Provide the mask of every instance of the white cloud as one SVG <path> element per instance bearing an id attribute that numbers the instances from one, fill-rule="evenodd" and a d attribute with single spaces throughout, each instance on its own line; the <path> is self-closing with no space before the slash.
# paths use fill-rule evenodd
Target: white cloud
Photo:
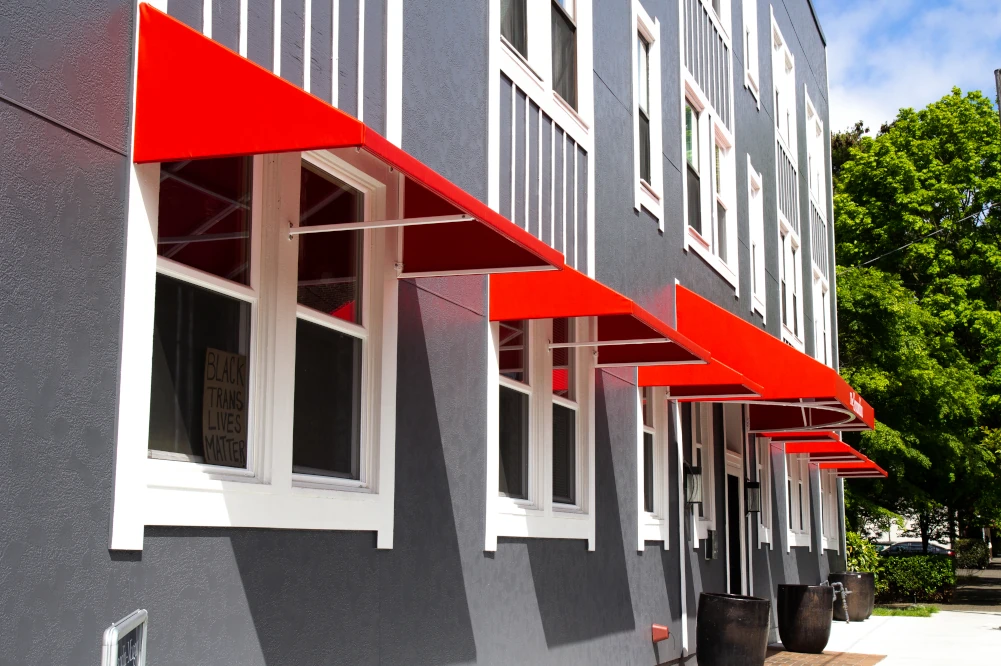
<path id="1" fill-rule="evenodd" d="M 828 43 L 828 62 L 830 81 L 831 127 L 835 131 L 849 127 L 861 119 L 875 132 L 883 122 L 892 120 L 902 107 L 920 108 L 947 94 L 955 84 L 964 90 L 980 89 L 991 98 L 995 97 L 993 70 L 1001 67 L 1001 3 L 985 0 L 879 0 L 873 1 L 815 0 Z"/>

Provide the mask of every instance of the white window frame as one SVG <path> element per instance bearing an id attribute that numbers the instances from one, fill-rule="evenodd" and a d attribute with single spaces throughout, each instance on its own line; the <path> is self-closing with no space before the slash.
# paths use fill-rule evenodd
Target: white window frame
<path id="1" fill-rule="evenodd" d="M 669 472 L 669 419 L 666 389 L 655 387 L 649 389 L 653 422 L 651 426 L 645 426 L 643 412 L 643 387 L 637 387 L 637 424 L 637 475 L 639 528 L 638 533 L 638 552 L 644 552 L 647 542 L 662 542 L 665 550 L 669 549 L 670 539 L 669 500 L 668 491 L 671 487 Z M 654 512 L 647 512 L 645 506 L 644 434 L 653 435 L 653 478 Z"/>
<path id="2" fill-rule="evenodd" d="M 796 115 L 796 88 L 795 59 L 775 19 L 774 8 L 770 6 L 771 26 L 771 44 L 773 89 L 778 95 L 778 104 L 774 111 L 773 125 L 776 136 L 795 166 L 797 166 L 797 157 L 798 121 Z"/>
<path id="3" fill-rule="evenodd" d="M 805 338 L 804 330 L 802 286 L 802 247 L 799 236 L 792 228 L 781 213 L 778 214 L 779 224 L 778 244 L 780 256 L 779 268 L 780 274 L 779 294 L 781 299 L 781 282 L 784 275 L 784 270 L 792 270 L 792 275 L 787 277 L 787 285 L 785 306 L 791 317 L 789 323 L 782 322 L 782 340 L 801 351 L 805 350 L 804 342 Z"/>
<path id="4" fill-rule="evenodd" d="M 794 547 L 806 547 L 812 550 L 811 531 L 811 510 L 810 469 L 809 454 L 785 454 L 786 506 L 786 516 L 788 536 L 788 544 L 787 551 Z M 802 525 L 798 519 L 802 514 Z"/>
<path id="5" fill-rule="evenodd" d="M 634 28 L 632 35 L 633 73 L 633 100 L 634 178 L 635 183 L 634 206 L 637 211 L 642 207 L 658 220 L 658 229 L 664 231 L 663 195 L 663 118 L 662 109 L 660 19 L 650 17 L 639 0 L 632 0 L 632 24 Z M 638 80 L 639 68 L 635 56 L 641 34 L 649 46 L 649 56 L 647 65 L 649 72 L 649 112 L 650 126 L 651 182 L 646 182 L 640 175 L 639 90 Z"/>
<path id="6" fill-rule="evenodd" d="M 767 543 L 772 548 L 772 487 L 773 483 L 771 457 L 771 439 L 756 435 L 755 448 L 756 457 L 755 462 L 757 479 L 759 483 L 760 493 L 760 511 L 757 516 L 758 530 L 758 547 L 760 548 Z"/>
<path id="7" fill-rule="evenodd" d="M 763 177 L 761 173 L 756 171 L 748 153 L 747 158 L 748 188 L 748 208 L 750 245 L 751 292 L 752 296 L 751 310 L 759 313 L 766 322 L 767 282 L 767 271 L 765 253 Z"/>
<path id="8" fill-rule="evenodd" d="M 815 349 L 815 358 L 829 367 L 833 367 L 833 341 L 831 337 L 831 314 L 830 291 L 828 282 L 814 263 L 813 268 L 813 290 Z"/>
<path id="9" fill-rule="evenodd" d="M 575 14 L 577 49 L 577 107 L 576 111 L 554 91 L 552 83 L 552 1 L 526 0 L 527 41 L 529 54 L 527 59 L 500 35 L 500 0 L 492 0 L 491 5 L 491 27 L 496 38 L 494 42 L 500 47 L 497 52 L 499 68 L 579 144 L 590 144 L 585 139 L 593 125 L 594 110 L 593 95 L 593 37 L 591 0 L 575 0 Z"/>
<path id="10" fill-rule="evenodd" d="M 575 354 L 575 379 L 577 420 L 576 435 L 576 505 L 554 503 L 552 496 L 552 408 L 554 404 L 568 405 L 568 401 L 552 394 L 552 320 L 526 320 L 526 333 L 529 363 L 527 384 L 501 376 L 499 366 L 500 322 L 491 322 L 490 327 L 487 372 L 487 458 L 485 551 L 496 552 L 498 537 L 578 539 L 588 540 L 588 550 L 595 550 L 594 499 L 594 353 L 592 348 L 580 346 L 568 348 Z M 530 395 L 527 499 L 504 497 L 499 491 L 500 444 L 499 439 L 499 389 L 503 385 Z M 576 340 L 594 340 L 596 326 L 594 318 L 571 318 Z"/>
<path id="11" fill-rule="evenodd" d="M 758 26 L 757 15 L 757 0 L 743 0 L 742 6 L 743 14 L 744 66 L 744 85 L 751 93 L 755 99 L 756 105 L 760 110 L 760 80 Z"/>
<path id="12" fill-rule="evenodd" d="M 693 250 L 721 275 L 735 290 L 735 294 L 739 297 L 739 263 L 737 253 L 737 223 L 734 137 L 718 117 L 692 77 L 685 71 L 684 95 L 681 106 L 681 164 L 685 165 L 682 170 L 682 219 L 685 226 L 684 243 L 685 250 Z M 688 224 L 687 169 L 687 158 L 685 152 L 685 107 L 687 103 L 698 113 L 700 192 L 700 202 L 704 231 L 702 235 Z M 718 255 L 716 202 L 718 195 L 727 209 L 727 261 L 723 261 Z M 721 155 L 723 159 L 721 194 L 716 193 L 716 164 L 715 149 L 718 144 L 722 148 Z"/>
<path id="13" fill-rule="evenodd" d="M 836 470 L 820 470 L 821 498 L 821 526 L 822 530 L 821 549 L 826 550 L 834 550 L 840 552 L 841 543 L 839 526 L 840 522 L 840 514 L 838 502 L 838 478 Z"/>
<path id="14" fill-rule="evenodd" d="M 826 182 L 825 135 L 824 124 L 815 107 L 804 84 L 805 115 L 806 121 L 807 175 L 809 195 L 816 209 L 826 221 Z"/>
<path id="15" fill-rule="evenodd" d="M 714 9 L 712 0 L 701 0 L 706 7 L 711 18 L 715 20 L 719 28 L 727 39 L 731 38 L 730 30 L 731 20 L 731 0 L 718 0 L 720 7 L 719 13 Z"/>
<path id="16" fill-rule="evenodd" d="M 701 450 L 702 490 L 702 516 L 699 516 L 697 505 L 691 505 L 694 547 L 699 548 L 699 540 L 707 539 L 709 530 L 716 530 L 715 492 L 715 448 L 713 403 L 705 402 L 691 402 L 691 459 L 693 467 L 697 459 L 696 452 Z M 701 419 L 701 428 L 696 429 L 696 419 Z M 695 435 L 700 432 L 701 442 Z"/>
<path id="17" fill-rule="evenodd" d="M 134 165 L 130 192 L 121 366 L 111 549 L 142 550 L 144 526 L 182 526 L 375 531 L 377 548 L 392 548 L 395 481 L 395 427 L 398 230 L 365 230 L 362 286 L 365 327 L 324 318 L 323 325 L 365 338 L 363 368 L 363 427 L 359 481 L 292 474 L 292 453 L 298 240 L 288 235 L 288 220 L 298 220 L 300 170 L 304 158 L 363 192 L 366 219 L 380 219 L 398 213 L 398 176 L 351 151 L 338 151 L 338 156 L 325 152 L 254 156 L 251 285 L 245 288 L 156 255 L 160 164 Z M 159 272 L 253 302 L 247 469 L 232 469 L 193 462 L 148 457 L 148 441 L 155 273 Z"/>

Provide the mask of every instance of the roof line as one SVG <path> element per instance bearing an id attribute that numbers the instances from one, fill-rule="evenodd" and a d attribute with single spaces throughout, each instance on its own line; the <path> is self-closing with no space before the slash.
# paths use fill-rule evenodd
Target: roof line
<path id="1" fill-rule="evenodd" d="M 816 26 L 821 39 L 821 40 L 826 48 L 827 45 L 826 37 L 820 23 L 818 15 L 816 11 L 812 0 L 806 0 L 809 7 Z"/>

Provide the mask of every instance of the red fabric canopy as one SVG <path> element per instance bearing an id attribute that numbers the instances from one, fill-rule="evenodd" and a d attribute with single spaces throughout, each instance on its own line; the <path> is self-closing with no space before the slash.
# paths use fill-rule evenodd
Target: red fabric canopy
<path id="1" fill-rule="evenodd" d="M 821 469 L 832 469 L 837 470 L 839 477 L 848 478 L 885 478 L 888 476 L 887 472 L 880 467 L 874 462 L 863 455 L 859 454 L 863 460 L 855 462 L 828 462 L 819 464 Z"/>
<path id="2" fill-rule="evenodd" d="M 875 426 L 873 410 L 833 369 L 800 352 L 747 321 L 729 312 L 679 285 L 676 291 L 677 327 L 680 332 L 711 351 L 712 357 L 764 387 L 760 399 L 750 402 L 751 432 L 789 430 L 852 430 L 871 429 Z"/>
<path id="3" fill-rule="evenodd" d="M 714 358 L 710 358 L 707 364 L 702 365 L 650 366 L 640 367 L 638 371 L 638 384 L 642 387 L 668 387 L 668 398 L 679 400 L 717 400 L 731 398 L 758 398 L 764 390 L 762 386 L 753 381 Z"/>
<path id="4" fill-rule="evenodd" d="M 406 219 L 468 214 L 470 221 L 403 226 L 403 275 L 445 275 L 562 268 L 564 256 L 450 182 L 354 118 L 142 2 L 140 12 L 134 154 L 135 163 L 329 149 L 355 148 L 364 150 L 405 175 L 404 203 Z"/>
<path id="5" fill-rule="evenodd" d="M 517 273 L 490 276 L 489 309 L 491 321 L 593 316 L 598 320 L 597 343 L 599 365 L 677 364 L 682 363 L 701 364 L 710 358 L 709 352 L 676 331 L 626 297 L 572 268 L 566 267 L 561 271 Z"/>

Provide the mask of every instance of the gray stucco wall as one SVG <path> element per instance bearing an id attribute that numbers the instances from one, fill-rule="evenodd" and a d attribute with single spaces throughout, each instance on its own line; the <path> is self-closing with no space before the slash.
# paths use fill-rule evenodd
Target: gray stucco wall
<path id="1" fill-rule="evenodd" d="M 401 281 L 394 549 L 379 552 L 369 533 L 228 529 L 148 528 L 143 553 L 108 552 L 128 163 L 127 159 L 133 3 L 91 0 L 51 13 L 27 4 L 9 9 L 11 30 L 0 43 L 0 94 L 0 125 L 9 130 L 0 148 L 0 299 L 0 402 L 6 406 L 0 421 L 0 616 L 0 663 L 95 663 L 102 629 L 138 606 L 150 610 L 150 663 L 288 664 L 317 663 L 388 664 L 651 664 L 681 655 L 681 558 L 686 559 L 690 649 L 694 651 L 695 599 L 701 590 L 724 591 L 725 559 L 705 561 L 704 551 L 679 540 L 677 494 L 671 489 L 671 544 L 637 550 L 636 387 L 633 371 L 598 371 L 596 382 L 596 551 L 577 541 L 502 539 L 495 554 L 483 552 L 485 499 L 486 279 L 476 277 Z M 627 6 L 615 0 L 594 0 L 596 149 L 586 168 L 595 168 L 597 277 L 670 320 L 674 278 L 747 317 L 746 288 L 739 299 L 702 260 L 681 250 L 678 81 L 677 7 L 669 1 L 644 3 L 663 23 L 666 231 L 632 208 L 631 117 L 631 31 Z M 403 147 L 470 193 L 486 198 L 487 7 L 457 1 L 407 0 L 404 5 Z M 755 592 L 768 596 L 778 582 L 817 579 L 826 563 L 804 548 L 787 553 L 779 540 L 773 549 L 753 550 Z M 365 120 L 378 128 L 385 123 L 384 88 L 384 3 L 366 1 Z M 765 110 L 750 112 L 745 90 L 735 87 L 738 152 L 751 151 L 758 170 L 769 169 L 772 141 Z M 271 4 L 252 0 L 248 20 L 248 55 L 270 67 Z M 346 110 L 356 101 L 356 61 L 340 58 L 339 92 Z M 215 38 L 232 46 L 231 2 L 221 1 L 213 19 Z M 170 11 L 200 27 L 200 3 L 170 0 Z M 341 34 L 357 24 L 357 3 L 341 0 Z M 672 638 L 655 648 L 648 638 L 652 622 L 669 625 Z M 740 220 L 741 266 L 747 266 L 747 212 Z M 301 2 L 283 13 L 283 54 L 289 30 Z M 725 479 L 722 436 L 715 441 L 717 478 Z M 776 483 L 774 524 L 780 524 L 785 486 Z M 716 484 L 721 535 L 725 519 L 722 483 Z M 671 479 L 677 475 L 676 432 L 671 431 Z M 809 14 L 791 12 L 797 27 L 813 28 Z M 798 64 L 817 56 L 815 44 L 796 54 Z M 27 105 L 56 119 L 49 122 L 16 105 Z"/>

